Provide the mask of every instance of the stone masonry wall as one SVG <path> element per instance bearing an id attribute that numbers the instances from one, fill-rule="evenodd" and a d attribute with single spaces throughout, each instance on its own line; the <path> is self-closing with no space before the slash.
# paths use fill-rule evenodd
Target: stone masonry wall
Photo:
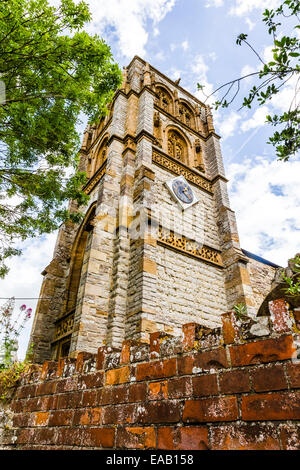
<path id="1" fill-rule="evenodd" d="M 97 354 L 81 353 L 75 358 L 35 365 L 16 389 L 10 402 L 0 414 L 0 448 L 5 449 L 165 449 L 169 450 L 218 449 L 281 449 L 300 450 L 300 402 L 299 398 L 300 368 L 297 358 L 297 342 L 300 338 L 299 329 L 285 301 L 280 299 L 269 303 L 270 316 L 241 321 L 231 312 L 222 315 L 222 327 L 210 330 L 193 323 L 183 325 L 183 337 L 172 337 L 160 332 L 150 334 L 150 345 L 125 340 L 120 351 L 100 346 Z"/>
<path id="2" fill-rule="evenodd" d="M 248 268 L 252 287 L 253 295 L 253 299 L 255 303 L 256 312 L 257 311 L 265 298 L 267 293 L 271 291 L 272 283 L 275 276 L 276 268 L 272 266 L 265 264 L 251 258 L 249 258 Z"/>

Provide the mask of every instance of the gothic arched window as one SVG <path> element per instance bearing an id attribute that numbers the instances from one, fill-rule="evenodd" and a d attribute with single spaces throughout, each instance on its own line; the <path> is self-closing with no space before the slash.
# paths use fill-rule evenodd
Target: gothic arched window
<path id="1" fill-rule="evenodd" d="M 96 156 L 94 169 L 94 173 L 99 169 L 107 158 L 107 143 L 108 139 L 106 138 L 105 138 L 98 151 Z"/>
<path id="2" fill-rule="evenodd" d="M 107 144 L 108 140 L 106 137 L 96 152 L 92 157 L 89 157 L 88 161 L 87 174 L 88 178 L 91 178 L 97 171 L 102 165 L 107 158 Z"/>
<path id="3" fill-rule="evenodd" d="M 156 90 L 156 96 L 157 96 L 156 100 L 156 104 L 166 111 L 170 113 L 172 113 L 172 98 L 170 94 L 164 88 L 158 87 Z"/>
<path id="4" fill-rule="evenodd" d="M 92 222 L 95 215 L 95 205 L 94 205 L 87 216 L 85 220 L 82 224 L 77 236 L 71 256 L 70 266 L 70 270 L 67 285 L 67 293 L 65 301 L 65 312 L 75 309 L 76 305 L 78 292 L 84 259 L 85 252 L 89 233 L 93 230 L 93 224 Z"/>
<path id="5" fill-rule="evenodd" d="M 196 127 L 195 126 L 195 122 L 194 115 L 192 111 L 188 106 L 181 102 L 179 105 L 179 118 L 183 123 L 192 128 Z"/>
<path id="6" fill-rule="evenodd" d="M 173 157 L 173 158 L 182 162 L 185 163 L 187 162 L 187 145 L 184 138 L 181 136 L 179 132 L 172 130 L 171 129 L 168 133 L 168 139 L 167 143 L 168 147 L 167 152 L 169 156 Z"/>

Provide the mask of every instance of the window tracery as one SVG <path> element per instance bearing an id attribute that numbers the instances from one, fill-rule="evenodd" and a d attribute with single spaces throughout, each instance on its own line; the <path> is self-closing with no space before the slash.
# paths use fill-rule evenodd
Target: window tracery
<path id="1" fill-rule="evenodd" d="M 183 103 L 180 103 L 179 106 L 179 118 L 181 122 L 192 128 L 196 127 L 195 126 L 195 121 L 192 110 L 187 106 Z"/>
<path id="2" fill-rule="evenodd" d="M 177 131 L 171 130 L 168 134 L 167 148 L 167 152 L 169 156 L 184 163 L 186 163 L 187 157 L 187 145 L 184 139 Z"/>
<path id="3" fill-rule="evenodd" d="M 167 112 L 171 113 L 172 111 L 172 99 L 170 94 L 164 89 L 160 87 L 158 87 L 156 93 L 157 97 L 156 100 L 156 104 L 166 111 Z"/>

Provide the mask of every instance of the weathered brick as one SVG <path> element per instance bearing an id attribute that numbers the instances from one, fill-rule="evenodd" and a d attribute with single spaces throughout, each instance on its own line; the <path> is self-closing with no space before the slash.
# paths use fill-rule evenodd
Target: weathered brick
<path id="1" fill-rule="evenodd" d="M 233 421 L 238 419 L 238 408 L 237 401 L 236 397 L 232 397 L 224 397 L 206 398 L 198 400 L 190 400 L 185 402 L 183 413 L 183 422 L 206 422 L 229 421 Z"/>
<path id="2" fill-rule="evenodd" d="M 280 360 L 290 359 L 295 351 L 295 347 L 292 335 L 288 335 L 277 338 L 258 341 L 241 345 L 232 346 L 229 348 L 232 366 L 236 367 L 245 365 L 272 362 Z"/>
<path id="3" fill-rule="evenodd" d="M 151 400 L 159 400 L 168 398 L 168 382 L 166 381 L 158 381 L 160 382 L 155 382 L 149 383 L 148 388 L 148 399 Z"/>
<path id="4" fill-rule="evenodd" d="M 36 391 L 37 386 L 34 384 L 30 385 L 27 385 L 19 387 L 17 393 L 17 398 L 21 399 L 22 398 L 26 398 L 35 397 Z"/>
<path id="5" fill-rule="evenodd" d="M 169 359 L 160 361 L 138 364 L 136 367 L 136 380 L 139 381 L 150 379 L 155 379 L 171 377 L 171 376 L 176 375 L 176 358 Z"/>
<path id="6" fill-rule="evenodd" d="M 177 365 L 178 375 L 188 375 L 193 373 L 194 363 L 194 354 L 190 354 L 185 356 L 179 357 L 177 359 Z"/>
<path id="7" fill-rule="evenodd" d="M 156 359 L 159 357 L 160 353 L 160 341 L 161 335 L 162 333 L 158 331 L 159 332 L 156 332 L 150 333 L 150 359 Z"/>
<path id="8" fill-rule="evenodd" d="M 68 426 L 72 424 L 73 416 L 73 410 L 59 410 L 51 412 L 51 414 L 49 420 L 49 426 Z"/>
<path id="9" fill-rule="evenodd" d="M 178 422 L 180 418 L 180 409 L 179 404 L 175 401 L 151 401 L 140 405 L 137 410 L 136 422 L 143 424 L 167 423 Z"/>
<path id="10" fill-rule="evenodd" d="M 50 444 L 55 444 L 55 429 L 51 428 L 44 427 L 42 428 L 35 428 L 34 433 L 31 439 L 30 443 L 35 444 L 41 445 Z"/>
<path id="11" fill-rule="evenodd" d="M 20 444 L 32 443 L 32 439 L 35 432 L 36 431 L 32 428 L 28 429 L 22 429 L 18 430 L 17 435 L 17 443 Z"/>
<path id="12" fill-rule="evenodd" d="M 59 393 L 73 391 L 77 389 L 78 385 L 78 377 L 76 376 L 72 376 L 74 377 L 69 377 L 61 380 L 57 382 L 56 391 L 56 393 Z"/>
<path id="13" fill-rule="evenodd" d="M 96 390 L 88 390 L 82 392 L 82 397 L 81 406 L 84 407 L 96 406 L 97 402 L 98 404 L 98 400 L 99 392 Z"/>
<path id="14" fill-rule="evenodd" d="M 293 426 L 289 424 L 287 425 L 283 425 L 280 429 L 280 436 L 283 450 L 300 450 L 300 426 Z"/>
<path id="15" fill-rule="evenodd" d="M 66 408 L 70 409 L 73 408 L 77 408 L 81 406 L 82 392 L 71 392 L 69 393 L 65 393 L 61 395 L 58 395 L 57 408 L 58 409 L 62 409 Z"/>
<path id="16" fill-rule="evenodd" d="M 120 384 L 124 383 L 129 382 L 130 376 L 130 370 L 129 366 L 125 366 L 117 369 L 113 369 L 106 371 L 105 378 L 105 385 L 111 385 Z"/>
<path id="17" fill-rule="evenodd" d="M 230 425 L 211 427 L 211 441 L 213 450 L 280 450 L 279 440 L 277 434 L 277 427 L 272 425 L 254 424 L 256 425 L 244 424 L 234 425 Z"/>
<path id="18" fill-rule="evenodd" d="M 224 348 L 219 348 L 211 351 L 207 351 L 198 353 L 194 355 L 194 368 L 192 372 L 197 373 L 198 369 L 205 370 L 213 370 L 223 368 L 228 368 L 228 363 L 226 355 L 226 352 Z"/>
<path id="19" fill-rule="evenodd" d="M 127 427 L 123 428 L 119 428 L 117 434 L 116 447 L 126 449 L 152 449 L 156 447 L 156 438 L 155 429 L 151 427 Z"/>
<path id="20" fill-rule="evenodd" d="M 89 408 L 85 409 L 75 410 L 73 420 L 73 426 L 81 425 L 81 426 L 101 424 L 102 420 L 102 408 L 96 407 L 94 408 Z"/>
<path id="21" fill-rule="evenodd" d="M 297 392 L 286 392 L 266 394 L 251 395 L 242 397 L 241 409 L 242 413 L 242 419 L 246 421 L 277 420 L 300 420 L 300 394 L 298 390 Z"/>
<path id="22" fill-rule="evenodd" d="M 274 365 L 270 367 L 260 367 L 252 371 L 251 370 L 252 385 L 254 390 L 258 392 L 264 391 L 281 390 L 287 388 L 287 384 L 284 373 L 283 367 L 280 365 Z"/>
<path id="23" fill-rule="evenodd" d="M 273 322 L 273 326 L 274 330 L 278 333 L 282 333 L 286 332 L 291 331 L 293 324 L 292 318 L 289 312 L 289 307 L 285 299 L 278 299 L 269 302 L 268 305 L 272 322 Z"/>
<path id="24" fill-rule="evenodd" d="M 191 427 L 187 426 L 183 427 L 158 427 L 158 442 L 157 449 L 174 450 L 208 450 L 208 429 L 205 427 Z"/>
<path id="25" fill-rule="evenodd" d="M 101 391 L 99 395 L 99 401 L 102 405 L 124 403 L 128 401 L 129 391 L 129 387 L 126 383 L 126 385 L 122 385 L 111 387 L 104 387 Z"/>
<path id="26" fill-rule="evenodd" d="M 58 398 L 58 397 L 55 393 L 55 395 L 46 396 L 42 396 L 38 399 L 37 408 L 38 409 L 42 411 L 45 411 L 52 410 L 56 409 Z"/>
<path id="27" fill-rule="evenodd" d="M 128 401 L 131 402 L 139 402 L 144 401 L 146 400 L 147 392 L 147 385 L 144 383 L 137 383 L 133 384 L 129 384 L 129 394 Z"/>
<path id="28" fill-rule="evenodd" d="M 236 324 L 236 319 L 233 311 L 224 313 L 221 317 L 222 319 L 222 332 L 223 336 L 224 344 L 231 344 L 235 342 L 238 337 L 238 328 Z"/>
<path id="29" fill-rule="evenodd" d="M 98 348 L 96 359 L 96 369 L 99 370 L 104 369 L 105 367 L 105 363 L 107 351 L 107 347 L 106 346 L 102 346 Z"/>
<path id="30" fill-rule="evenodd" d="M 208 374 L 210 375 L 205 375 L 194 377 L 192 379 L 192 384 L 193 396 L 206 396 L 217 395 L 218 393 L 217 377 L 216 374 Z"/>
<path id="31" fill-rule="evenodd" d="M 126 364 L 130 362 L 130 357 L 131 341 L 129 340 L 124 340 L 122 344 L 121 355 L 120 360 L 120 364 Z"/>
<path id="32" fill-rule="evenodd" d="M 200 324 L 194 323 L 187 323 L 189 324 L 185 324 L 182 326 L 183 338 L 183 347 L 184 351 L 188 351 L 193 350 L 196 339 L 196 330 L 199 325 Z"/>
<path id="33" fill-rule="evenodd" d="M 230 370 L 223 373 L 219 375 L 219 380 L 220 392 L 223 394 L 229 394 L 247 392 L 250 390 L 250 384 L 249 375 L 247 370 Z"/>
<path id="34" fill-rule="evenodd" d="M 297 363 L 291 363 L 286 365 L 286 370 L 288 375 L 290 386 L 293 388 L 300 388 L 300 361 Z"/>
<path id="35" fill-rule="evenodd" d="M 192 392 L 192 388 L 191 379 L 190 377 L 181 377 L 177 378 L 171 379 L 168 382 L 168 389 L 167 387 L 168 398 L 172 399 L 191 396 Z"/>
<path id="36" fill-rule="evenodd" d="M 62 427 L 57 429 L 56 434 L 56 440 L 55 444 L 62 447 L 65 446 L 80 446 L 82 442 L 83 438 L 83 433 L 81 428 L 76 428 Z"/>
<path id="37" fill-rule="evenodd" d="M 50 395 L 54 393 L 55 393 L 55 391 L 57 383 L 56 381 L 47 381 L 49 382 L 44 382 L 38 385 L 37 386 L 36 392 L 36 396 L 45 395 Z"/>
<path id="38" fill-rule="evenodd" d="M 26 400 L 23 406 L 23 411 L 31 412 L 39 409 L 38 402 L 39 402 L 39 398 L 28 398 L 30 399 Z"/>
<path id="39" fill-rule="evenodd" d="M 48 422 L 50 414 L 49 412 L 36 412 L 34 415 L 34 425 L 37 426 L 45 426 L 49 423 Z"/>
<path id="40" fill-rule="evenodd" d="M 79 352 L 76 359 L 76 365 L 75 367 L 77 372 L 81 373 L 83 368 L 84 362 L 85 361 L 94 357 L 94 355 L 90 353 L 86 352 Z"/>
<path id="41" fill-rule="evenodd" d="M 14 414 L 13 419 L 13 426 L 22 428 L 23 427 L 28 427 L 32 424 L 34 416 L 29 413 L 17 413 L 19 414 Z"/>
<path id="42" fill-rule="evenodd" d="M 135 404 L 123 404 L 121 405 L 108 405 L 103 408 L 103 413 L 102 420 L 103 424 L 135 424 L 137 421 L 136 414 L 137 408 Z"/>
<path id="43" fill-rule="evenodd" d="M 81 375 L 78 379 L 78 388 L 82 390 L 98 387 L 102 387 L 103 383 L 104 375 L 104 371 L 99 371 L 101 372 L 97 372 Z"/>
<path id="44" fill-rule="evenodd" d="M 106 428 L 85 428 L 82 432 L 82 442 L 85 446 L 89 447 L 110 448 L 114 447 L 115 432 L 115 428 L 104 427 Z"/>

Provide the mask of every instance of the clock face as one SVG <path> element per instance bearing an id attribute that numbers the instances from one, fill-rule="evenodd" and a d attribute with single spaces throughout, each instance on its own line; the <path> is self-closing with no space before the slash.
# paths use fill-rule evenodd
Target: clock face
<path id="1" fill-rule="evenodd" d="M 177 179 L 172 182 L 172 189 L 177 198 L 181 200 L 181 201 L 186 204 L 190 204 L 194 201 L 194 196 L 191 188 L 185 180 Z"/>

